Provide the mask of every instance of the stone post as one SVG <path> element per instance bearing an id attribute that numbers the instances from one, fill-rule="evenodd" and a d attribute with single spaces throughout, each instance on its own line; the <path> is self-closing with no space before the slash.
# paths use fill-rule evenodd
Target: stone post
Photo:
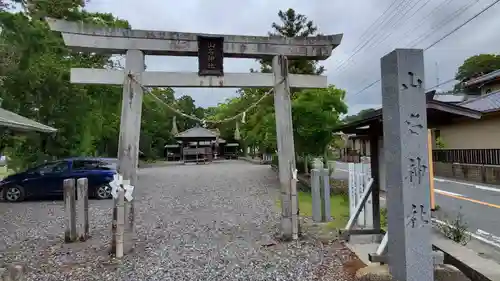
<path id="1" fill-rule="evenodd" d="M 322 220 L 323 222 L 327 222 L 331 221 L 331 217 L 330 208 L 331 210 L 330 201 L 330 177 L 329 168 L 328 170 L 327 168 L 322 171 L 321 175 L 323 179 L 322 181 L 323 183 L 322 198 L 323 202 L 322 207 Z"/>
<path id="2" fill-rule="evenodd" d="M 65 241 L 68 243 L 77 241 L 76 220 L 76 203 L 75 179 L 65 179 L 63 183 L 64 202 L 65 214 L 66 218 Z"/>
<path id="3" fill-rule="evenodd" d="M 321 222 L 322 218 L 321 199 L 321 177 L 320 170 L 318 169 L 311 169 L 311 182 L 312 204 L 312 217 L 314 222 Z"/>
<path id="4" fill-rule="evenodd" d="M 77 203 L 77 212 L 78 226 L 77 230 L 78 234 L 79 241 L 86 241 L 89 237 L 89 216 L 88 211 L 89 213 L 88 189 L 88 178 L 79 178 L 77 181 L 77 192 L 78 196 Z"/>
<path id="5" fill-rule="evenodd" d="M 429 182 L 429 169 L 427 145 L 427 126 L 425 89 L 423 81 L 424 77 L 424 65 L 423 50 L 417 49 L 398 49 L 381 58 L 384 146 L 385 151 L 388 216 L 388 253 L 390 273 L 395 280 L 418 281 L 434 281 L 431 241 L 431 228 Z"/>
<path id="6" fill-rule="evenodd" d="M 291 202 L 292 198 L 291 189 L 292 171 L 296 166 L 293 133 L 290 92 L 288 77 L 288 64 L 286 56 L 278 55 L 273 58 L 272 65 L 274 76 L 274 81 L 276 85 L 274 89 L 275 115 L 276 122 L 279 169 L 279 177 L 281 189 L 282 217 L 281 225 L 283 238 L 287 240 L 292 238 L 293 229 L 297 227 L 292 225 L 292 214 L 299 210 L 293 210 Z M 294 198 L 298 201 L 298 196 Z"/>

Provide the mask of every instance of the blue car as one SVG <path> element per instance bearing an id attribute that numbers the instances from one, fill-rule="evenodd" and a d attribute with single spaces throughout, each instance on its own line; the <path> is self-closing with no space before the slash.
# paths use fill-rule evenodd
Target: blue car
<path id="1" fill-rule="evenodd" d="M 108 183 L 112 181 L 117 168 L 117 159 L 111 158 L 73 158 L 45 163 L 20 173 L 14 174 L 7 177 L 0 181 L 0 187 L 4 199 L 10 202 L 18 202 L 30 197 L 59 196 L 63 196 L 63 180 L 72 178 L 76 179 L 84 177 L 88 179 L 88 188 L 89 196 L 99 199 L 106 199 L 111 198 L 111 189 Z"/>

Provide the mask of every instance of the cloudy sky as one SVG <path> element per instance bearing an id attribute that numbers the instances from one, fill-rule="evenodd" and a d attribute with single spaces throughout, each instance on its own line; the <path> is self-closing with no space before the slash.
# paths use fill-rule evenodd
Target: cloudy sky
<path id="1" fill-rule="evenodd" d="M 495 1 L 493 0 L 398 0 L 393 5 L 394 0 L 306 0 L 249 0 L 245 1 L 225 0 L 188 0 L 180 1 L 158 0 L 91 0 L 86 9 L 91 11 L 111 13 L 120 18 L 128 20 L 134 29 L 142 29 L 189 32 L 255 35 L 267 35 L 272 23 L 278 21 L 277 11 L 291 8 L 313 20 L 323 34 L 344 33 L 343 41 L 330 58 L 322 63 L 326 68 L 329 83 L 346 90 L 350 114 L 365 108 L 380 106 L 381 98 L 380 83 L 358 94 L 360 90 L 380 78 L 380 58 L 395 48 L 415 47 L 425 48 Z M 426 87 L 431 87 L 452 78 L 458 67 L 467 57 L 482 53 L 500 53 L 500 37 L 497 32 L 500 25 L 500 3 L 499 3 L 443 41 L 425 52 Z M 197 71 L 197 58 L 161 57 L 148 57 L 146 61 L 149 70 L 164 71 Z M 199 106 L 213 106 L 236 94 L 232 89 L 185 89 L 176 89 L 177 94 L 190 94 Z M 225 72 L 248 72 L 250 68 L 257 68 L 258 64 L 254 60 L 238 59 L 225 59 Z M 440 87 L 440 89 L 452 88 L 453 82 Z M 379 17 L 390 7 L 383 18 Z"/>

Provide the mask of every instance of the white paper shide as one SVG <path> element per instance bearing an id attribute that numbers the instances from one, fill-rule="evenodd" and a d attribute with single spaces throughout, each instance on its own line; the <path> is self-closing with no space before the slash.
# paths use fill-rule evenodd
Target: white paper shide
<path id="1" fill-rule="evenodd" d="M 133 200 L 133 196 L 132 196 L 134 188 L 134 186 L 130 185 L 130 181 L 128 180 L 124 180 L 122 175 L 116 173 L 113 177 L 113 182 L 112 180 L 109 184 L 111 188 L 111 194 L 116 200 L 118 197 L 118 192 L 121 188 L 124 192 L 124 196 L 127 201 L 131 201 Z"/>

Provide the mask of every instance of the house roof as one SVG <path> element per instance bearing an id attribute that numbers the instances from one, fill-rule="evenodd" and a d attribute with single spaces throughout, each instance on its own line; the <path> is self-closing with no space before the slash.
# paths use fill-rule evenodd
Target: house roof
<path id="1" fill-rule="evenodd" d="M 52 133 L 57 132 L 57 129 L 53 128 L 17 114 L 2 108 L 0 108 L 0 126 L 4 126 L 16 131 L 35 131 L 47 133 Z"/>
<path id="2" fill-rule="evenodd" d="M 483 95 L 474 99 L 468 100 L 459 104 L 461 106 L 479 111 L 486 113 L 492 112 L 500 110 L 500 91 L 496 91 L 485 95 Z"/>
<path id="3" fill-rule="evenodd" d="M 427 118 L 429 126 L 432 126 L 439 123 L 448 122 L 454 117 L 462 117 L 476 119 L 481 119 L 481 112 L 473 109 L 432 99 L 434 92 L 427 92 Z M 367 134 L 368 127 L 372 124 L 382 123 L 383 119 L 382 107 L 370 113 L 363 119 L 348 123 L 340 126 L 333 130 L 336 132 L 341 132 L 349 134 Z"/>
<path id="4" fill-rule="evenodd" d="M 499 69 L 489 73 L 476 78 L 474 78 L 463 83 L 465 87 L 468 87 L 488 82 L 492 80 L 499 79 L 500 77 L 500 69 Z"/>
<path id="5" fill-rule="evenodd" d="M 175 138 L 182 139 L 216 139 L 218 135 L 214 132 L 208 129 L 201 127 L 197 126 L 182 132 L 178 133 L 175 137 Z"/>
<path id="6" fill-rule="evenodd" d="M 459 103 L 465 101 L 467 98 L 467 96 L 463 94 L 440 94 L 436 93 L 434 96 L 434 100 L 451 103 Z"/>

